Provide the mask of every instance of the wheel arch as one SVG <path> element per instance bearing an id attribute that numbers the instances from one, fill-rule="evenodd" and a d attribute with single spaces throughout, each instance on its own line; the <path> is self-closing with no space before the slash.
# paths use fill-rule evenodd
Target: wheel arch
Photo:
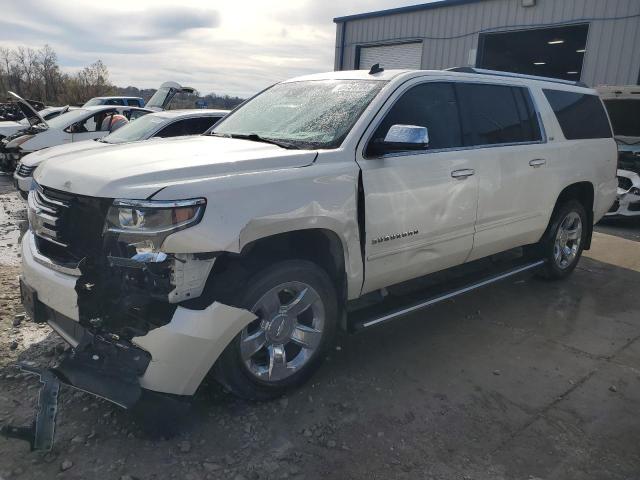
<path id="1" fill-rule="evenodd" d="M 336 283 L 336 290 L 340 304 L 347 300 L 347 266 L 348 262 L 345 241 L 333 230 L 326 228 L 306 228 L 304 229 L 292 230 L 258 238 L 244 245 L 239 256 L 243 262 L 260 268 L 279 261 L 291 259 L 303 259 L 311 261 L 325 270 Z"/>
<path id="2" fill-rule="evenodd" d="M 567 186 L 562 190 L 558 196 L 549 222 L 549 227 L 555 217 L 557 210 L 566 202 L 572 199 L 577 200 L 584 206 L 587 216 L 587 223 L 586 227 L 587 231 L 584 247 L 585 250 L 589 250 L 591 245 L 593 230 L 595 189 L 594 186 L 590 181 L 580 181 Z"/>
<path id="3" fill-rule="evenodd" d="M 307 228 L 286 231 L 253 239 L 242 246 L 239 253 L 221 252 L 216 256 L 216 260 L 207 280 L 202 295 L 183 304 L 189 308 L 200 309 L 206 308 L 216 300 L 234 306 L 235 286 L 244 284 L 253 273 L 279 261 L 294 259 L 308 260 L 323 268 L 334 282 L 340 305 L 344 305 L 348 297 L 348 254 L 344 240 L 333 230 L 325 228 Z"/>

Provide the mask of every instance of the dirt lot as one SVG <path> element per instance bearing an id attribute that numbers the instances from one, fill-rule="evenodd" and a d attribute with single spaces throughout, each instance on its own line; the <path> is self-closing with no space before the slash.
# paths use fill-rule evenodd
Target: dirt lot
<path id="1" fill-rule="evenodd" d="M 30 453 L 27 444 L 0 439 L 0 477 L 6 479 L 236 479 L 488 479 L 640 479 L 640 245 L 639 224 L 613 227 L 625 231 L 626 238 L 598 233 L 592 250 L 569 281 L 551 284 L 532 279 L 507 282 L 478 291 L 405 320 L 357 335 L 340 337 L 337 347 L 311 384 L 281 400 L 259 405 L 238 401 L 214 384 L 202 387 L 181 435 L 170 440 L 146 437 L 128 414 L 88 395 L 62 388 L 56 446 L 50 454 Z M 28 422 L 37 395 L 37 382 L 14 369 L 15 360 L 30 358 L 42 364 L 54 363 L 62 347 L 47 327 L 37 327 L 20 316 L 18 293 L 17 223 L 23 216 L 21 204 L 4 179 L 0 181 L 0 422 Z"/>

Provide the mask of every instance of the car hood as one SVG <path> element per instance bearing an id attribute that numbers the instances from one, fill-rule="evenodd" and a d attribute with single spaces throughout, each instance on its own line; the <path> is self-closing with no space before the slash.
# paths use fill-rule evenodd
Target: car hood
<path id="1" fill-rule="evenodd" d="M 100 148 L 105 146 L 109 146 L 111 144 L 93 140 L 83 141 L 60 145 L 36 151 L 25 156 L 20 162 L 26 166 L 33 167 L 37 166 L 42 162 L 49 159 L 67 155 L 67 154 L 80 152 L 81 153 Z"/>
<path id="2" fill-rule="evenodd" d="M 29 125 L 23 125 L 18 122 L 14 121 L 0 121 L 0 135 L 7 136 L 17 132 L 21 130 L 29 128 Z"/>
<path id="3" fill-rule="evenodd" d="M 191 180 L 245 173 L 252 173 L 270 170 L 301 167 L 312 164 L 317 155 L 317 151 L 301 150 L 289 150 L 273 145 L 245 140 L 206 136 L 179 137 L 118 145 L 86 151 L 82 150 L 59 156 L 54 162 L 45 162 L 36 170 L 35 180 L 44 186 L 76 194 L 99 197 L 141 199 L 148 198 L 163 187 Z"/>
<path id="4" fill-rule="evenodd" d="M 8 91 L 9 95 L 13 96 L 18 106 L 31 126 L 42 124 L 48 128 L 48 124 L 46 122 L 34 108 L 26 101 L 21 97 L 12 91 Z"/>

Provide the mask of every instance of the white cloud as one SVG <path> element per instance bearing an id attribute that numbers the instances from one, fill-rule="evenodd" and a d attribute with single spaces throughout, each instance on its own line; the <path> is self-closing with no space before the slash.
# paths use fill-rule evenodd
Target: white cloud
<path id="1" fill-rule="evenodd" d="M 63 69 L 72 70 L 100 59 L 109 67 L 112 82 L 121 86 L 156 87 L 165 80 L 175 80 L 204 92 L 248 96 L 274 82 L 297 75 L 333 69 L 335 33 L 333 17 L 417 3 L 410 0 L 347 0 L 336 2 L 317 0 L 254 0 L 216 1 L 182 0 L 177 8 L 175 0 L 111 0 L 102 4 L 77 0 L 19 0 L 0 0 L 0 45 L 12 46 L 23 45 L 37 48 L 48 42 L 57 52 Z"/>

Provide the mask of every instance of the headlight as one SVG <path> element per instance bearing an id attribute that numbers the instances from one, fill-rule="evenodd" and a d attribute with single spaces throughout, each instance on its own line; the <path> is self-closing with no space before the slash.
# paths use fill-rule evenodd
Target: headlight
<path id="1" fill-rule="evenodd" d="M 107 216 L 107 228 L 110 232 L 147 234 L 170 233 L 185 228 L 199 222 L 202 217 L 206 203 L 204 198 L 174 201 L 155 201 L 115 200 L 109 210 Z"/>
<path id="2" fill-rule="evenodd" d="M 199 223 L 204 213 L 206 202 L 204 198 L 173 201 L 131 200 L 116 199 L 108 210 L 106 221 L 106 230 L 112 233 L 119 234 L 121 240 L 126 242 L 135 247 L 138 253 L 156 251 L 168 235 Z"/>

